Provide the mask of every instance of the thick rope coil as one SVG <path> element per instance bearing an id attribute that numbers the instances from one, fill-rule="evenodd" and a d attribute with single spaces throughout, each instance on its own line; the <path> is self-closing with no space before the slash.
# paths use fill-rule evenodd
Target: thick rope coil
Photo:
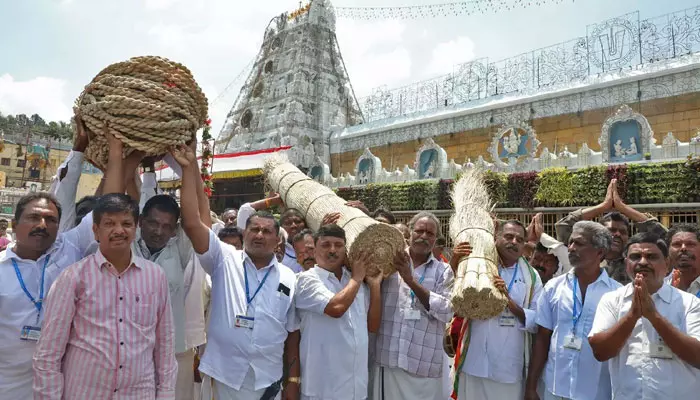
<path id="1" fill-rule="evenodd" d="M 111 133 L 125 144 L 125 155 L 136 149 L 155 156 L 165 154 L 170 146 L 188 142 L 194 138 L 198 129 L 205 125 L 208 113 L 208 101 L 188 69 L 183 65 L 160 57 L 146 56 L 132 58 L 127 61 L 112 64 L 101 71 L 84 90 L 76 101 L 75 113 L 85 124 L 90 141 L 85 153 L 86 158 L 98 167 L 104 169 L 107 163 L 108 153 L 108 144 L 103 132 L 106 122 Z"/>

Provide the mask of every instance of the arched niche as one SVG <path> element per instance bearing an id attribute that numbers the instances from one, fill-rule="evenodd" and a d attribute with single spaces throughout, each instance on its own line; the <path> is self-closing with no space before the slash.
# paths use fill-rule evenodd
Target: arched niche
<path id="1" fill-rule="evenodd" d="M 368 147 L 366 148 L 361 156 L 357 160 L 355 168 L 356 183 L 361 184 L 368 184 L 376 181 L 382 170 L 381 160 L 372 154 Z"/>
<path id="2" fill-rule="evenodd" d="M 435 143 L 432 138 L 427 138 L 419 149 L 416 155 L 416 160 L 414 164 L 414 168 L 419 179 L 424 179 L 441 178 L 447 172 L 448 166 L 447 154 L 444 149 Z"/>
<path id="3" fill-rule="evenodd" d="M 636 112 L 626 105 L 622 105 L 615 114 L 610 117 L 604 122 L 599 140 L 601 148 L 603 162 L 625 162 L 642 160 L 645 154 L 650 152 L 651 147 L 654 143 L 653 131 L 647 119 L 642 115 Z"/>
<path id="4" fill-rule="evenodd" d="M 241 117 L 240 122 L 240 126 L 247 129 L 250 128 L 251 123 L 253 116 L 252 111 L 248 109 L 246 110 L 245 110 Z"/>

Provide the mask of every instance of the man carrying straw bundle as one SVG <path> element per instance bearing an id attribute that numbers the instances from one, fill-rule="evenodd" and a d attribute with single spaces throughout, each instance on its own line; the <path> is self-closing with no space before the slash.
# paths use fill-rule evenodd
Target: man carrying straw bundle
<path id="1" fill-rule="evenodd" d="M 459 345 L 455 357 L 455 380 L 453 398 L 461 400 L 522 400 L 524 392 L 523 381 L 525 377 L 531 348 L 531 334 L 537 331 L 536 318 L 537 303 L 543 288 L 538 274 L 523 257 L 526 234 L 526 228 L 518 221 L 505 221 L 496 234 L 496 246 L 499 257 L 499 276 L 494 278 L 494 286 L 503 292 L 508 298 L 508 306 L 499 316 L 488 320 L 470 320 L 465 322 L 460 333 Z"/>
<path id="2" fill-rule="evenodd" d="M 444 399 L 442 379 L 444 374 L 448 373 L 442 344 L 445 324 L 449 322 L 453 314 L 448 294 L 454 278 L 451 267 L 433 257 L 432 251 L 440 228 L 439 221 L 431 212 L 419 212 L 410 222 L 411 236 L 408 251 L 397 255 L 395 262 L 398 273 L 388 276 L 382 285 L 382 320 L 377 337 L 376 360 L 374 371 L 372 396 L 373 400 L 421 400 Z"/>

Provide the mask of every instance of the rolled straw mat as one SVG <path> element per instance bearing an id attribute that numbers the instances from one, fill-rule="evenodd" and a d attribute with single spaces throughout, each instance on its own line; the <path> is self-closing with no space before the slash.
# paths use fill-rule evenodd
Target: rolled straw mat
<path id="1" fill-rule="evenodd" d="M 276 155 L 266 158 L 264 169 L 266 180 L 273 190 L 279 194 L 287 207 L 299 210 L 304 216 L 307 223 L 311 229 L 318 230 L 325 215 L 332 212 L 338 212 L 341 216 L 337 224 L 345 230 L 349 258 L 351 262 L 358 257 L 361 252 L 366 251 L 370 253 L 370 264 L 367 268 L 368 276 L 374 276 L 380 272 L 385 276 L 391 275 L 395 270 L 393 259 L 397 252 L 405 250 L 405 242 L 402 233 L 393 226 L 376 221 L 358 209 L 344 205 L 346 201 L 338 196 L 330 189 L 307 176 L 292 164 L 288 162 L 284 156 Z"/>

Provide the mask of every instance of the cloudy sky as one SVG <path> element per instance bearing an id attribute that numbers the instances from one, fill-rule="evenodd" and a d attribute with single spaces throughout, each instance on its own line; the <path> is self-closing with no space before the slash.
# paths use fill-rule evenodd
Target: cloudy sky
<path id="1" fill-rule="evenodd" d="M 257 54 L 265 27 L 272 17 L 282 12 L 295 10 L 299 0 L 0 0 L 0 110 L 3 114 L 38 113 L 48 120 L 69 120 L 74 99 L 93 76 L 108 64 L 139 55 L 160 55 L 181 62 L 190 68 L 209 99 L 216 133 L 234 100 L 246 75 L 231 84 Z M 357 95 L 362 97 L 378 86 L 394 87 L 452 71 L 453 65 L 475 58 L 487 57 L 497 60 L 586 34 L 586 25 L 638 10 L 642 19 L 698 5 L 696 0 L 564 0 L 560 3 L 477 16 L 450 17 L 408 21 L 338 21 L 337 34 L 343 56 Z M 335 6 L 389 6 L 443 3 L 455 0 L 334 0 Z"/>

